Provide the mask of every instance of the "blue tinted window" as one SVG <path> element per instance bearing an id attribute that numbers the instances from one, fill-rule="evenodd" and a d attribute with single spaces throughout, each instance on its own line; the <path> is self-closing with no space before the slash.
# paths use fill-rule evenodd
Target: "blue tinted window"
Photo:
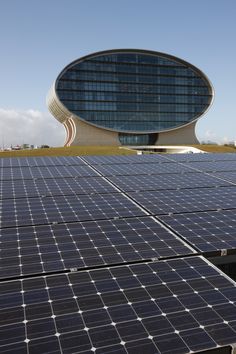
<path id="1" fill-rule="evenodd" d="M 160 56 L 137 53 L 116 53 L 92 57 L 86 60 L 75 63 L 62 74 L 57 82 L 57 93 L 61 101 L 68 109 L 81 118 L 93 124 L 120 131 L 132 132 L 143 131 L 155 132 L 177 127 L 190 122 L 202 114 L 208 107 L 211 101 L 211 91 L 209 83 L 196 71 L 181 62 Z M 137 135 L 141 139 L 141 135 Z"/>
<path id="2" fill-rule="evenodd" d="M 154 145 L 157 139 L 157 134 L 124 134 L 120 133 L 119 136 L 120 143 L 123 145 Z"/>

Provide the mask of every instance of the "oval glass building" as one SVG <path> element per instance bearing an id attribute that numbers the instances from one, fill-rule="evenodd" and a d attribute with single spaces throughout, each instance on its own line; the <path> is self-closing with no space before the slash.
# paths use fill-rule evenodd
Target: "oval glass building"
<path id="1" fill-rule="evenodd" d="M 94 53 L 76 60 L 64 68 L 54 83 L 48 95 L 47 102 L 50 111 L 66 128 L 66 146 L 73 145 L 148 145 L 171 144 L 198 144 L 195 134 L 195 126 L 197 121 L 207 110 L 212 103 L 214 92 L 211 83 L 203 72 L 191 64 L 183 60 L 167 54 L 152 51 L 132 49 L 118 49 Z"/>

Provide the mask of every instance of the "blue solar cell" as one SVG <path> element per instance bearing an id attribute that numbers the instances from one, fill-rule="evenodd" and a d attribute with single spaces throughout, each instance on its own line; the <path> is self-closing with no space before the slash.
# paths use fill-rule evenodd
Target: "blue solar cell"
<path id="1" fill-rule="evenodd" d="M 227 278 L 218 270 L 203 258 L 192 257 L 116 267 L 70 273 L 59 275 L 31 278 L 2 283 L 6 291 L 1 295 L 0 324 L 0 353 L 14 352 L 18 347 L 20 353 L 26 349 L 29 353 L 39 352 L 58 353 L 75 352 L 87 353 L 95 351 L 101 353 L 125 352 L 131 354 L 140 350 L 144 353 L 167 353 L 183 353 L 190 351 L 209 350 L 224 345 L 230 345 L 236 341 L 235 320 L 236 307 L 232 299 L 236 297 L 236 290 L 235 283 Z M 161 281 L 162 275 L 173 271 L 179 276 L 178 280 Z M 122 281 L 126 281 L 130 286 L 126 289 L 121 288 Z M 142 281 L 151 276 L 152 280 L 148 285 Z M 217 302 L 207 301 L 215 298 L 216 293 L 218 297 Z M 134 278 L 138 279 L 138 283 L 131 283 Z M 183 277 L 183 273 L 188 274 L 188 279 Z M 87 289 L 86 293 L 81 291 L 77 288 L 83 289 Z M 194 301 L 186 302 L 188 297 Z M 10 305 L 9 298 L 14 299 Z M 216 291 L 216 279 L 218 279 Z"/>
<path id="2" fill-rule="evenodd" d="M 236 208 L 231 210 L 211 211 L 198 213 L 180 214 L 176 214 L 165 216 L 159 216 L 160 220 L 166 224 L 175 232 L 176 232 L 202 252 L 217 251 L 224 249 L 228 250 L 236 248 L 236 235 L 234 230 L 236 229 Z"/>

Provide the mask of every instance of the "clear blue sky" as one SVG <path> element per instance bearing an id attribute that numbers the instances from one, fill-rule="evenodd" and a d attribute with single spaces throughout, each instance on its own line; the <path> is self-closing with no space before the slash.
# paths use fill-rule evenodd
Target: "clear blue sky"
<path id="1" fill-rule="evenodd" d="M 64 128 L 48 113 L 45 98 L 50 86 L 64 66 L 81 56 L 97 51 L 115 48 L 137 48 L 154 50 L 171 54 L 186 60 L 198 67 L 209 77 L 215 89 L 215 100 L 211 109 L 197 124 L 197 135 L 199 139 L 220 141 L 236 140 L 235 106 L 236 96 L 236 48 L 235 44 L 236 32 L 236 0 L 230 0 L 37 0 L 0 0 L 0 41 L 1 45 L 0 66 L 0 136 L 5 145 L 25 142 L 40 144 L 62 145 L 64 140 Z"/>

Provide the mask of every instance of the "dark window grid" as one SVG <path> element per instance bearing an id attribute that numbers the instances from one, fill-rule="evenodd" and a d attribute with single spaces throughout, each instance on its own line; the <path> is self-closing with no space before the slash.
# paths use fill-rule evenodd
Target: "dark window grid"
<path id="1" fill-rule="evenodd" d="M 235 199 L 236 189 L 233 187 L 221 187 L 217 188 L 206 188 L 188 189 L 188 191 L 180 190 L 151 191 L 153 192 L 145 191 L 137 193 L 133 192 L 128 193 L 132 198 L 146 209 L 153 215 L 157 215 L 173 213 L 173 214 L 180 213 L 186 213 L 200 211 L 216 210 L 221 209 L 231 209 L 236 207 L 236 197 Z"/>
<path id="2" fill-rule="evenodd" d="M 84 112 L 86 113 L 81 116 L 88 121 L 95 124 L 101 122 L 101 124 L 105 124 L 114 128 L 119 128 L 118 130 L 127 128 L 132 128 L 132 132 L 135 133 L 141 129 L 140 134 L 146 134 L 143 132 L 143 128 L 148 129 L 149 134 L 149 130 L 153 130 L 153 134 L 160 128 L 166 129 L 179 126 L 190 121 L 190 118 L 186 117 L 185 120 L 181 120 L 174 118 L 170 121 L 171 120 L 149 120 L 145 117 L 141 122 L 141 116 L 139 120 L 132 120 L 132 116 L 128 116 L 124 113 L 123 119 L 118 120 L 113 118 L 117 116 L 115 113 L 110 115 L 108 119 L 106 118 L 102 119 L 100 115 L 101 112 L 94 112 L 93 115 L 88 117 L 88 112 Z M 200 172 L 196 168 L 191 170 L 195 172 Z M 81 117 L 80 111 L 77 116 Z M 98 113 L 100 114 L 97 116 L 93 116 Z M 193 118 L 191 116 L 191 121 Z M 191 168 L 189 165 L 189 169 Z"/>
<path id="3" fill-rule="evenodd" d="M 70 109 L 71 112 L 73 112 L 78 115 L 85 113 L 89 113 L 91 112 L 94 114 L 99 113 L 103 114 L 106 113 L 116 114 L 112 116 L 113 121 L 117 120 L 116 113 L 122 114 L 123 112 L 124 114 L 131 113 L 135 115 L 137 115 L 137 113 L 146 114 L 152 113 L 161 114 L 168 114 L 172 115 L 179 114 L 187 116 L 187 121 L 192 120 L 196 118 L 205 111 L 205 109 L 200 112 L 191 112 L 161 111 L 156 111 L 152 110 L 148 111 L 144 110 L 130 110 L 120 111 L 119 109 L 113 110 L 110 109 L 104 110 L 91 109 Z M 171 120 L 166 120 L 166 118 L 159 119 L 158 116 L 155 120 L 151 121 L 152 120 L 147 120 L 147 123 L 153 122 L 158 123 L 158 122 L 163 123 L 161 122 L 168 123 L 173 123 L 173 119 L 175 119 L 175 117 L 168 118 Z M 138 123 L 142 122 L 141 119 L 141 115 L 137 121 Z M 129 118 L 131 118 L 130 122 L 134 123 L 135 122 L 132 118 L 132 116 Z M 186 122 L 186 120 L 181 120 L 177 123 Z M 119 116 L 118 118 L 118 124 L 120 121 Z M 96 119 L 93 117 L 89 119 Z M 106 116 L 104 119 L 107 120 Z M 188 115 L 189 115 L 191 116 L 189 118 Z"/>
<path id="4" fill-rule="evenodd" d="M 122 81 L 113 80 L 109 78 L 97 79 L 89 78 L 84 78 L 80 77 L 82 78 L 74 79 L 63 79 L 64 83 L 68 82 L 72 84 L 76 83 L 77 88 L 82 87 L 87 89 L 91 86 L 101 85 L 105 88 L 107 86 L 113 87 L 112 86 L 120 88 L 123 91 L 130 86 L 130 88 L 137 85 L 137 89 L 141 87 L 145 88 L 154 86 L 154 87 L 169 86 L 178 88 L 179 87 L 204 88 L 208 95 L 211 94 L 209 90 L 207 92 L 207 88 L 200 83 L 195 82 L 193 83 L 188 83 L 184 80 L 180 81 L 180 80 L 174 82 L 174 80 L 168 80 L 167 78 L 163 78 L 157 81 L 144 81 L 139 80 L 135 81 L 128 80 L 128 78 Z"/>
<path id="5" fill-rule="evenodd" d="M 136 216 L 146 215 L 140 208 L 121 193 L 110 194 L 105 194 L 60 196 L 40 198 L 29 198 L 7 199 L 1 200 L 1 228 L 18 226 L 60 223 L 76 221 L 94 220 Z"/>
<path id="6" fill-rule="evenodd" d="M 116 105 L 116 107 L 121 107 L 121 105 L 135 105 L 139 108 L 143 105 L 153 107 L 152 105 L 156 106 L 160 109 L 165 105 L 175 105 L 177 109 L 183 105 L 189 108 L 198 108 L 204 105 L 209 105 L 209 102 L 176 102 L 176 100 L 174 97 L 173 101 L 168 100 L 164 102 L 158 99 L 155 101 L 148 101 L 141 99 L 132 98 L 130 101 L 128 96 L 123 99 L 117 98 L 88 98 L 82 97 L 84 98 L 72 97 L 74 98 L 68 97 L 60 97 L 61 101 L 65 103 L 70 105 L 75 103 L 84 107 L 92 106 L 97 107 L 98 105 L 105 107 L 111 105 Z"/>
<path id="7" fill-rule="evenodd" d="M 126 61 L 128 62 L 122 61 L 115 61 L 117 62 L 112 61 L 106 62 L 108 61 L 99 60 L 95 59 L 88 59 L 84 62 L 79 63 L 73 66 L 73 67 L 90 66 L 90 64 L 95 65 L 93 64 L 100 66 L 103 64 L 108 65 L 112 68 L 114 66 L 121 66 L 119 67 L 126 66 L 131 66 L 135 68 L 138 66 L 139 67 L 157 67 L 171 69 L 185 70 L 189 70 L 189 67 L 175 62 L 169 62 L 164 64 L 158 63 L 153 64 L 155 63 L 134 62 Z M 190 70 L 194 72 L 194 71 L 191 67 Z"/>
<path id="8" fill-rule="evenodd" d="M 147 96 L 154 95 L 161 95 L 176 96 L 176 98 L 185 96 L 188 97 L 198 98 L 201 97 L 206 97 L 210 98 L 208 94 L 200 93 L 206 91 L 197 89 L 196 90 L 183 87 L 177 87 L 177 88 L 165 86 L 166 87 L 144 87 L 141 91 L 139 87 L 129 87 L 122 91 L 117 85 L 110 84 L 106 85 L 94 84 L 89 85 L 85 84 L 87 85 L 83 85 L 83 88 L 77 87 L 74 85 L 67 87 L 65 86 L 62 90 L 66 93 L 81 93 L 81 90 L 86 90 L 86 94 L 111 94 L 126 95 L 124 94 L 137 95 L 142 95 L 143 99 L 147 99 Z"/>
<path id="9" fill-rule="evenodd" d="M 199 81 L 204 83 L 205 84 L 202 78 L 198 76 L 194 76 L 180 75 L 179 73 L 157 72 L 150 73 L 146 72 L 132 72 L 128 71 L 126 72 L 116 71 L 112 72 L 84 70 L 69 70 L 61 76 L 62 80 L 64 78 L 75 78 L 80 77 L 84 78 L 89 77 L 114 77 L 117 79 L 125 77 L 133 79 L 134 78 L 144 78 L 148 79 L 159 78 L 164 78 L 183 79 L 187 81 Z"/>
<path id="10" fill-rule="evenodd" d="M 105 111 L 99 110 L 86 110 L 70 109 L 71 112 L 81 113 L 80 112 L 86 113 L 86 116 L 91 119 L 91 118 L 95 119 L 95 118 L 103 120 L 104 119 L 108 120 L 112 118 L 114 121 L 114 117 L 120 121 L 125 121 L 125 119 L 129 119 L 130 122 L 136 122 L 141 123 L 140 119 L 142 118 L 145 124 L 150 121 L 159 122 L 172 122 L 176 120 L 180 121 L 188 119 L 193 119 L 195 116 L 200 114 L 202 112 L 176 112 L 172 111 L 172 112 L 148 111 L 131 111 L 125 110 L 127 111 L 103 110 Z"/>
<path id="11" fill-rule="evenodd" d="M 212 95 L 208 94 L 204 94 L 192 93 L 194 94 L 186 93 L 162 93 L 164 92 L 156 93 L 144 92 L 140 93 L 136 92 L 125 92 L 126 96 L 135 94 L 147 96 L 154 96 L 152 95 L 161 96 L 174 96 L 174 97 L 178 96 L 182 97 L 183 96 L 196 98 L 194 97 L 206 97 L 210 100 L 212 97 Z M 57 91 L 60 92 L 77 92 L 85 94 L 89 93 L 94 94 L 94 90 L 84 90 L 72 88 L 63 88 L 57 87 Z M 97 91 L 102 94 L 124 94 L 124 92 L 122 91 L 99 91 L 101 90 Z"/>
<path id="12" fill-rule="evenodd" d="M 81 178 L 83 177 L 75 178 L 42 178 L 38 179 L 6 180 L 0 180 L 0 195 L 2 199 L 7 198 L 15 198 L 35 196 L 40 196 L 80 194 L 105 193 L 118 192 L 115 188 L 103 178 L 99 177 Z"/>
<path id="13" fill-rule="evenodd" d="M 183 69 L 189 68 L 185 66 L 176 62 L 175 64 L 171 64 L 175 62 L 173 61 L 170 65 L 168 62 L 165 66 L 165 64 L 153 63 L 139 63 L 127 61 L 127 62 L 110 61 L 98 60 L 96 58 L 94 59 L 87 59 L 86 62 L 91 63 L 100 64 L 98 65 L 103 64 L 107 65 L 108 64 L 112 66 L 115 65 L 120 65 L 118 66 L 127 65 L 134 66 L 134 67 L 138 66 L 142 67 L 140 66 L 161 67 L 167 67 L 170 69 L 174 68 Z"/>
<path id="14" fill-rule="evenodd" d="M 119 139 L 122 145 L 154 145 L 157 139 L 157 135 L 155 134 L 125 134 L 119 133 Z"/>
<path id="15" fill-rule="evenodd" d="M 190 214 L 192 215 L 183 214 L 159 217 L 160 219 L 170 226 L 172 230 L 179 233 L 183 238 L 190 242 L 202 252 L 213 251 L 224 249 L 236 249 L 236 241 L 234 235 L 234 231 L 236 227 L 236 215 L 235 210 L 226 210 L 224 211 L 218 211 L 195 213 Z"/>
<path id="16" fill-rule="evenodd" d="M 128 91 L 121 90 L 121 86 L 126 85 L 129 89 L 128 93 L 157 94 L 163 93 L 168 94 L 172 93 L 175 94 L 177 90 L 177 94 L 199 94 L 200 91 L 202 95 L 210 95 L 207 87 L 200 86 L 180 85 L 162 84 L 164 83 L 158 84 L 147 84 L 141 83 L 137 85 L 133 84 L 128 84 L 120 83 L 122 84 L 114 83 L 110 83 L 87 81 L 68 81 L 63 80 L 58 82 L 57 89 L 61 88 L 64 90 L 69 90 L 73 91 L 74 90 L 79 91 L 83 90 L 91 92 L 97 91 L 100 92 L 109 92 L 114 93 L 112 92 L 123 93 Z M 78 83 L 80 84 L 82 88 L 78 87 Z M 152 89 L 152 91 L 147 91 L 147 89 Z M 140 91 L 140 89 L 141 88 L 144 90 Z"/>
<path id="17" fill-rule="evenodd" d="M 113 102 L 105 101 L 96 102 L 94 101 L 89 101 L 81 102 L 83 101 L 73 100 L 69 101 L 63 99 L 62 102 L 68 107 L 72 109 L 85 110 L 117 111 L 121 112 L 124 111 L 157 112 L 182 112 L 190 112 L 194 113 L 206 106 L 206 104 L 185 104 L 165 103 L 161 104 L 155 103 L 149 103 L 127 102 L 121 102 L 111 101 Z"/>
<path id="18" fill-rule="evenodd" d="M 63 98 L 60 100 L 66 104 L 68 102 L 87 103 L 105 103 L 103 104 L 109 103 L 107 104 L 114 103 L 118 104 L 123 103 L 130 103 L 141 104 L 150 104 L 159 106 L 164 105 L 174 105 L 178 106 L 182 105 L 191 106 L 195 107 L 198 106 L 206 105 L 208 103 L 189 103 L 185 102 L 185 103 L 178 102 L 172 101 L 174 102 L 158 102 L 150 101 L 150 102 L 139 100 L 136 99 L 132 101 L 126 100 L 119 100 L 115 99 L 113 100 L 109 100 L 103 99 L 105 100 L 89 99 L 85 99 Z"/>
<path id="19" fill-rule="evenodd" d="M 194 89 L 201 88 L 207 88 L 209 89 L 208 86 L 204 85 L 197 85 L 194 83 L 190 85 L 183 83 L 184 84 L 177 83 L 179 84 L 171 83 L 153 83 L 137 82 L 123 81 L 103 80 L 105 81 L 99 80 L 95 80 L 77 79 L 73 79 L 61 78 L 60 81 L 63 82 L 69 82 L 74 83 L 72 82 L 80 83 L 84 83 L 103 84 L 107 84 L 105 83 L 112 84 L 122 85 L 124 84 L 138 86 L 142 85 L 145 86 L 152 86 L 157 87 L 155 86 L 160 86 L 165 87 L 163 86 L 179 87 L 196 88 Z M 209 91 L 208 90 L 208 95 L 209 93 Z"/>
<path id="20" fill-rule="evenodd" d="M 91 116 L 87 116 L 89 112 L 85 112 L 85 115 L 88 122 L 102 122 L 110 125 L 115 128 L 120 126 L 120 124 L 123 124 L 122 127 L 132 128 L 132 131 L 137 132 L 138 129 L 143 128 L 149 128 L 148 131 L 153 130 L 154 126 L 155 128 L 154 132 L 156 132 L 157 128 L 168 128 L 173 127 L 173 123 L 175 123 L 175 127 L 183 123 L 188 123 L 190 118 L 193 119 L 192 114 L 191 117 L 186 117 L 185 120 L 179 120 L 177 116 L 177 118 L 173 117 L 174 118 L 170 121 L 160 119 L 156 120 L 149 120 L 148 122 L 147 118 L 144 118 L 143 121 L 135 119 L 132 120 L 132 115 L 128 115 L 124 112 L 124 116 L 121 120 L 118 116 L 118 121 L 113 118 L 116 117 L 115 111 L 113 116 L 113 114 L 110 114 L 107 119 L 107 115 L 102 119 L 100 112 L 93 113 Z M 191 168 L 193 172 L 198 172 L 200 171 L 192 168 Z M 80 116 L 80 112 L 78 112 L 78 116 Z M 143 131 L 141 131 L 141 135 L 143 133 L 144 135 Z M 186 166 L 183 167 L 190 169 Z M 135 131 L 134 129 L 135 126 Z"/>
<path id="21" fill-rule="evenodd" d="M 154 80 L 153 76 L 150 77 L 146 76 L 137 76 L 139 75 L 133 76 L 125 75 L 118 77 L 119 76 L 110 75 L 104 76 L 106 75 L 85 75 L 77 76 L 69 75 L 67 72 L 62 78 L 63 82 L 67 80 L 71 82 L 85 82 L 102 83 L 123 84 L 138 84 L 138 85 L 142 84 L 159 85 L 157 84 L 187 86 L 196 87 L 200 86 L 201 87 L 206 87 L 208 90 L 208 94 L 210 94 L 210 88 L 208 87 L 199 79 L 190 80 L 182 77 L 180 78 L 176 77 L 160 76 L 156 76 Z"/>
<path id="22" fill-rule="evenodd" d="M 204 80 L 199 76 L 189 76 L 185 74 L 186 75 L 179 75 L 179 73 L 147 73 L 138 71 L 138 72 L 117 71 L 112 72 L 114 71 L 97 70 L 85 69 L 85 70 L 73 68 L 74 69 L 70 69 L 65 73 L 80 73 L 83 75 L 88 73 L 89 74 L 99 74 L 97 75 L 104 74 L 113 75 L 118 77 L 122 75 L 126 75 L 129 77 L 133 77 L 131 76 L 138 77 L 148 77 L 152 78 L 161 77 L 182 78 L 185 78 L 190 80 L 199 79 L 202 81 Z M 63 74 L 61 78 L 65 77 L 63 76 Z"/>
<path id="23" fill-rule="evenodd" d="M 141 128 L 145 128 L 148 127 L 148 131 L 153 129 L 153 132 L 156 132 L 158 128 L 165 128 L 167 129 L 171 127 L 176 127 L 183 124 L 183 123 L 187 123 L 195 117 L 186 117 L 185 120 L 176 120 L 174 116 L 172 120 L 149 120 L 146 117 L 145 120 L 141 121 L 141 117 L 137 120 L 132 119 L 132 115 L 127 117 L 127 112 L 124 112 L 124 118 L 118 120 L 113 118 L 116 117 L 116 112 L 111 112 L 103 111 L 106 113 L 111 113 L 111 117 L 110 115 L 109 118 L 105 117 L 102 119 L 100 115 L 94 118 L 94 114 L 103 113 L 103 112 L 93 112 L 93 116 L 88 117 L 87 113 L 91 113 L 87 111 L 86 114 L 86 120 L 95 124 L 99 122 L 105 123 L 109 125 L 114 128 L 120 127 L 120 123 L 125 125 L 121 128 L 130 127 L 135 132 Z M 79 116 L 81 116 L 81 112 L 71 110 Z M 191 168 L 193 172 L 199 172 L 199 170 Z M 189 169 L 192 167 L 183 166 Z"/>
<path id="24" fill-rule="evenodd" d="M 188 67 L 180 65 L 171 65 L 153 64 L 137 63 L 123 62 L 125 63 L 119 62 L 106 62 L 91 60 L 86 61 L 90 64 L 96 64 L 100 66 L 102 65 L 104 69 L 108 64 L 112 69 L 121 68 L 125 66 L 128 70 L 128 68 L 132 68 L 136 71 L 143 68 L 146 69 L 146 68 L 155 69 L 159 69 L 176 70 L 174 69 L 181 70 L 186 70 L 193 74 L 199 76 L 197 77 L 202 77 L 192 69 Z M 72 69 L 76 69 L 75 65 Z M 89 69 L 84 69 L 87 70 Z M 115 71 L 110 71 L 113 72 Z"/>
<path id="25" fill-rule="evenodd" d="M 134 93 L 129 95 L 123 93 L 114 95 L 109 93 L 109 94 L 100 93 L 99 91 L 93 94 L 89 93 L 78 94 L 78 92 L 74 91 L 63 91 L 58 93 L 61 100 L 71 101 L 75 101 L 87 103 L 94 102 L 104 102 L 108 103 L 112 102 L 121 103 L 119 102 L 132 103 L 151 104 L 153 103 L 158 104 L 156 103 L 166 104 L 170 103 L 170 104 L 174 103 L 181 104 L 206 104 L 211 102 L 208 96 L 198 96 L 194 95 L 190 96 L 184 95 L 180 96 L 168 95 L 160 95 L 156 94 L 152 95 L 145 95 Z"/>
<path id="26" fill-rule="evenodd" d="M 145 175 L 133 175 L 131 179 L 129 176 L 109 176 L 109 180 L 113 183 L 119 188 L 123 191 L 127 192 L 128 191 L 162 190 L 177 189 L 186 189 L 207 187 L 226 186 L 231 186 L 228 182 L 197 172 L 198 173 L 191 173 L 191 175 L 187 173 L 181 174 L 170 174 L 166 173 L 161 175 L 148 175 L 148 183 Z"/>

